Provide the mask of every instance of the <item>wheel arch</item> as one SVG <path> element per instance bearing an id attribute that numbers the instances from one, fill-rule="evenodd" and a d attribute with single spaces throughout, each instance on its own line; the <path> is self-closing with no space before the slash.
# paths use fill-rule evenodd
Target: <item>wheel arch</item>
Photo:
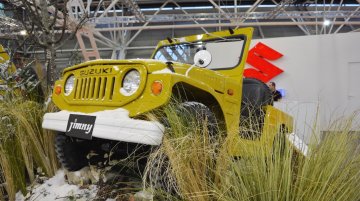
<path id="1" fill-rule="evenodd" d="M 188 101 L 192 101 L 199 102 L 205 105 L 206 106 L 214 113 L 220 128 L 224 130 L 225 131 L 226 130 L 226 126 L 224 114 L 222 109 L 217 99 L 210 93 L 204 90 L 189 84 L 185 82 L 178 82 L 173 86 L 172 91 L 172 95 L 176 102 L 177 101 L 182 101 L 180 102 Z"/>

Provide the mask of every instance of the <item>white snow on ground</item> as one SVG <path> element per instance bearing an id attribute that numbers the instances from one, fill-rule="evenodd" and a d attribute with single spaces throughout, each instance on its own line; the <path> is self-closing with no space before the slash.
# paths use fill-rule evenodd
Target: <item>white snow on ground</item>
<path id="1" fill-rule="evenodd" d="M 59 170 L 55 176 L 45 181 L 43 184 L 35 185 L 28 194 L 25 198 L 20 191 L 16 195 L 16 201 L 22 201 L 26 199 L 32 201 L 52 201 L 57 200 L 61 201 L 70 200 L 85 201 L 94 199 L 98 190 L 96 185 L 91 185 L 86 188 L 81 189 L 76 185 L 72 185 L 67 183 L 64 176 L 65 174 L 63 170 Z"/>

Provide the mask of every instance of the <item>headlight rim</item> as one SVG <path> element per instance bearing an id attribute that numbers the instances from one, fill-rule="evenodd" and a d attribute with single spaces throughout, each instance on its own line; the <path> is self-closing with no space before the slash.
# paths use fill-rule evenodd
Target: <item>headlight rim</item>
<path id="1" fill-rule="evenodd" d="M 140 88 L 141 84 L 141 73 L 138 69 L 134 68 L 133 68 L 129 69 L 129 70 L 125 72 L 124 76 L 122 78 L 120 89 L 120 93 L 124 96 L 131 96 L 135 94 Z M 138 77 L 137 78 L 138 82 L 135 90 L 133 90 L 130 92 L 127 91 L 124 87 L 127 76 L 130 76 L 128 75 L 132 72 L 136 72 Z"/>
<path id="2" fill-rule="evenodd" d="M 74 74 L 70 74 L 70 76 L 69 74 L 65 80 L 64 87 L 64 94 L 65 96 L 69 96 L 73 91 L 75 87 L 75 81 L 76 79 Z M 72 83 L 72 87 L 68 92 L 68 83 L 69 85 L 68 81 L 70 80 L 71 77 L 73 79 Z"/>

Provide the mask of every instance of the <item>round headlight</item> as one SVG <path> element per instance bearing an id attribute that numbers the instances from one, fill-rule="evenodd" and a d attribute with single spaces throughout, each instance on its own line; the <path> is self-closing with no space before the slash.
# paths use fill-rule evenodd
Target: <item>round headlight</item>
<path id="1" fill-rule="evenodd" d="M 72 75 L 68 77 L 65 83 L 64 91 L 65 95 L 69 95 L 72 91 L 74 87 L 75 78 L 74 75 Z"/>
<path id="2" fill-rule="evenodd" d="M 130 70 L 125 76 L 122 83 L 122 87 L 120 90 L 121 94 L 126 95 L 124 96 L 129 96 L 133 94 L 138 90 L 140 83 L 140 75 L 139 71 L 135 70 Z"/>

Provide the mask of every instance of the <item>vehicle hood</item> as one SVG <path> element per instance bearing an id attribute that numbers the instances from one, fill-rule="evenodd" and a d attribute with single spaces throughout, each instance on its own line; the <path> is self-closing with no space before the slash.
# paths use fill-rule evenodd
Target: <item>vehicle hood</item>
<path id="1" fill-rule="evenodd" d="M 102 65 L 124 65 L 139 64 L 143 65 L 147 68 L 147 72 L 150 73 L 157 71 L 164 70 L 167 66 L 166 62 L 152 59 L 139 59 L 119 60 L 113 60 L 99 59 L 97 60 L 89 61 L 70 67 L 64 69 L 64 73 L 75 70 L 91 66 Z"/>

